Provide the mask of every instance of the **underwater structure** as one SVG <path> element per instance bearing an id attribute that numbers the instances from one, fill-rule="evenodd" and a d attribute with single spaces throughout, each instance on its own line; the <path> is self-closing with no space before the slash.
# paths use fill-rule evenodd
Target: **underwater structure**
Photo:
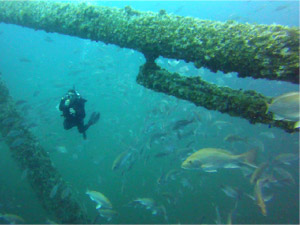
<path id="1" fill-rule="evenodd" d="M 89 5 L 84 3 L 69 3 L 45 1 L 0 1 L 0 22 L 8 23 L 48 32 L 54 32 L 102 42 L 136 50 L 144 54 L 147 62 L 140 67 L 137 82 L 147 88 L 193 102 L 198 106 L 246 119 L 251 123 L 262 123 L 278 127 L 288 132 L 294 132 L 293 122 L 273 120 L 272 113 L 266 114 L 267 104 L 273 99 L 250 90 L 245 91 L 222 87 L 204 81 L 199 77 L 185 77 L 177 73 L 171 73 L 155 64 L 155 60 L 160 56 L 194 63 L 196 68 L 206 67 L 213 72 L 221 71 L 225 73 L 236 72 L 239 77 L 248 77 L 284 81 L 299 84 L 299 28 L 292 28 L 280 25 L 270 25 L 244 24 L 233 21 L 221 22 L 167 14 L 165 10 L 161 10 L 157 13 L 136 11 L 127 5 L 124 9 Z M 66 184 L 51 164 L 50 159 L 42 148 L 25 127 L 21 125 L 19 116 L 5 86 L 1 83 L 0 88 L 1 108 L 0 112 L 1 132 L 11 150 L 13 156 L 19 163 L 22 169 L 29 169 L 29 179 L 45 208 L 52 212 L 65 223 L 85 223 L 89 220 L 71 194 L 62 200 L 58 195 L 53 198 L 48 197 L 55 185 L 59 184 L 58 191 L 62 190 Z M 17 146 L 13 144 L 17 141 L 15 137 L 7 137 L 12 125 L 17 127 L 24 132 L 23 143 Z M 3 124 L 8 118 L 14 118 L 11 123 Z"/>
<path id="2" fill-rule="evenodd" d="M 50 216 L 54 216 L 59 223 L 81 224 L 90 222 L 86 213 L 72 190 L 71 185 L 64 181 L 61 176 L 55 168 L 52 163 L 49 156 L 40 144 L 38 140 L 32 135 L 16 109 L 15 104 L 3 82 L 0 79 L 0 132 L 10 150 L 12 156 L 23 171 L 26 171 L 26 176 L 44 209 L 46 209 Z"/>
<path id="3" fill-rule="evenodd" d="M 223 113 L 244 118 L 253 123 L 263 123 L 281 128 L 288 132 L 294 132 L 293 122 L 279 121 L 274 121 L 272 113 L 265 114 L 267 105 L 272 99 L 251 91 L 238 91 L 228 88 L 217 87 L 198 78 L 189 78 L 173 74 L 156 66 L 146 66 L 155 64 L 155 59 L 161 56 L 194 63 L 196 68 L 205 67 L 214 72 L 221 71 L 225 73 L 237 72 L 239 77 L 261 78 L 284 81 L 299 84 L 299 28 L 292 28 L 280 25 L 265 25 L 243 24 L 232 21 L 223 22 L 204 20 L 167 14 L 165 10 L 160 10 L 159 13 L 137 11 L 126 5 L 124 9 L 89 5 L 84 3 L 56 3 L 48 1 L 0 1 L 0 22 L 9 23 L 49 32 L 54 32 L 65 34 L 116 45 L 136 50 L 144 54 L 147 63 L 140 70 L 137 79 L 138 83 L 148 88 L 184 99 L 211 110 L 217 110 Z"/>
<path id="4" fill-rule="evenodd" d="M 84 3 L 56 3 L 49 1 L 0 1 L 0 22 L 9 23 L 49 32 L 55 32 L 116 45 L 136 50 L 143 53 L 147 59 L 154 59 L 160 56 L 167 58 L 181 59 L 187 62 L 193 62 L 197 68 L 204 67 L 214 72 L 219 71 L 226 73 L 237 72 L 240 77 L 264 78 L 274 80 L 280 80 L 299 84 L 299 29 L 278 25 L 262 25 L 244 24 L 233 21 L 221 22 L 171 15 L 162 10 L 158 13 L 137 11 L 128 6 L 122 9 L 89 5 Z"/>
<path id="5" fill-rule="evenodd" d="M 273 120 L 273 116 L 271 113 L 266 114 L 267 108 L 267 103 L 271 103 L 272 98 L 264 96 L 252 90 L 235 90 L 228 87 L 219 87 L 218 85 L 212 84 L 203 80 L 199 77 L 187 77 L 181 76 L 177 73 L 171 73 L 165 69 L 161 68 L 154 63 L 146 62 L 147 63 L 140 67 L 139 73 L 137 79 L 138 83 L 152 90 L 169 94 L 181 99 L 184 99 L 193 102 L 195 105 L 204 107 L 210 110 L 216 110 L 230 115 L 231 116 L 241 117 L 246 119 L 251 123 L 264 123 L 281 128 L 288 132 L 295 132 L 294 126 L 295 122 L 285 121 L 279 121 Z"/>

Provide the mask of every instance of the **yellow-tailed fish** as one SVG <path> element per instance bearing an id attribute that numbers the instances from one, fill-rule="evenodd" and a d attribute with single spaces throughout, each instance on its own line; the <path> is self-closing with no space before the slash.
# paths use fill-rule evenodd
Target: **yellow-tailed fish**
<path id="1" fill-rule="evenodd" d="M 290 173 L 286 170 L 282 168 L 278 167 L 277 169 L 275 166 L 274 170 L 276 175 L 277 182 L 281 184 L 285 184 L 290 185 L 295 184 L 295 181 L 291 173 Z"/>
<path id="2" fill-rule="evenodd" d="M 103 194 L 99 192 L 95 191 L 87 190 L 86 192 L 87 196 L 88 194 L 91 200 L 96 202 L 97 204 L 96 209 L 104 208 L 111 209 L 112 207 L 112 205 L 109 199 Z"/>
<path id="3" fill-rule="evenodd" d="M 134 200 L 133 199 L 132 203 L 137 203 L 144 206 L 148 209 L 155 207 L 156 205 L 155 201 L 151 198 L 138 198 Z"/>
<path id="4" fill-rule="evenodd" d="M 154 215 L 158 215 L 156 214 L 160 211 L 157 209 L 159 209 L 155 201 L 151 198 L 138 198 L 129 203 L 129 205 L 133 205 L 134 206 L 139 205 L 144 206 L 147 210 L 151 210 L 153 216 Z"/>
<path id="5" fill-rule="evenodd" d="M 256 150 L 254 149 L 247 152 L 243 154 L 238 155 L 234 155 L 231 153 L 223 149 L 211 148 L 205 148 L 199 150 L 191 155 L 182 163 L 181 167 L 185 169 L 202 169 L 206 172 L 216 172 L 220 168 L 239 168 L 242 164 L 246 164 L 255 167 L 253 164 L 256 154 Z"/>
<path id="6" fill-rule="evenodd" d="M 300 96 L 299 92 L 291 92 L 283 94 L 277 97 L 272 100 L 271 104 L 267 104 L 267 109 L 266 113 L 271 112 L 274 114 L 273 119 L 276 120 L 281 120 L 292 121 L 296 122 L 294 126 L 294 128 L 299 128 L 300 126 L 299 120 L 300 120 L 299 104 L 300 100 Z"/>
<path id="7" fill-rule="evenodd" d="M 125 151 L 119 154 L 114 161 L 112 166 L 112 170 L 115 170 L 122 167 L 126 164 L 126 162 L 130 157 L 132 153 L 132 151 L 131 153 L 128 149 L 127 151 Z"/>
<path id="8" fill-rule="evenodd" d="M 240 199 L 242 195 L 242 191 L 240 189 L 231 187 L 226 185 L 221 185 L 221 187 L 220 185 L 221 189 L 227 196 L 235 199 L 238 200 Z"/>
<path id="9" fill-rule="evenodd" d="M 229 143 L 237 142 L 241 142 L 248 143 L 248 138 L 246 137 L 242 137 L 238 135 L 232 134 L 227 135 L 224 139 L 224 141 L 231 142 Z"/>
<path id="10" fill-rule="evenodd" d="M 286 165 L 290 165 L 292 161 L 298 160 L 298 156 L 296 154 L 290 153 L 284 153 L 280 154 L 273 159 L 272 162 L 273 165 L 279 165 L 283 164 Z"/>
<path id="11" fill-rule="evenodd" d="M 269 163 L 268 162 L 264 162 L 260 164 L 255 170 L 251 176 L 250 181 L 251 184 L 257 183 L 255 182 L 260 178 L 261 178 L 262 175 L 265 170 L 269 165 Z"/>
<path id="12" fill-rule="evenodd" d="M 257 204 L 260 208 L 263 215 L 265 216 L 267 215 L 267 211 L 263 195 L 262 190 L 263 186 L 265 182 L 265 178 L 261 178 L 257 180 L 255 185 L 254 192 L 255 197 Z"/>

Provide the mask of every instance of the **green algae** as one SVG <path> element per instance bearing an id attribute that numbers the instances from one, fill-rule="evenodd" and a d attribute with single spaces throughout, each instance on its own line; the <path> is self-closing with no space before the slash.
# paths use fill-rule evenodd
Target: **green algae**
<path id="1" fill-rule="evenodd" d="M 150 55 L 155 57 L 162 56 L 166 58 L 182 59 L 188 62 L 193 62 L 197 68 L 204 67 L 214 72 L 221 71 L 225 73 L 237 72 L 239 77 L 246 77 L 261 78 L 299 83 L 299 29 L 275 24 L 271 25 L 244 24 L 233 21 L 221 22 L 167 14 L 165 10 L 161 10 L 157 13 L 151 12 L 142 12 L 135 10 L 128 6 L 123 9 L 107 7 L 94 6 L 83 3 L 58 3 L 47 1 L 0 1 L 0 22 L 10 23 L 37 29 L 80 37 L 133 49 L 142 52 L 145 56 Z"/>
<path id="2" fill-rule="evenodd" d="M 24 121 L 15 108 L 15 104 L 9 94 L 9 92 L 4 83 L 0 79 L 0 132 L 10 150 L 12 156 L 22 170 L 26 170 L 27 178 L 42 205 L 47 211 L 51 215 L 57 218 L 60 223 L 81 224 L 90 222 L 78 199 L 76 197 L 74 192 L 71 192 L 70 185 L 65 182 L 53 165 L 48 154 L 37 140 L 24 125 Z M 8 135 L 11 130 L 22 131 L 20 136 L 12 136 Z M 70 192 L 68 196 L 63 196 L 62 193 L 67 188 L 69 188 Z M 53 197 L 52 191 L 55 186 L 58 186 L 57 190 Z M 5 122 L 3 121 L 9 121 L 9 123 Z"/>
<path id="3" fill-rule="evenodd" d="M 268 124 L 272 126 L 278 127 L 288 132 L 292 132 L 299 131 L 294 129 L 294 122 L 273 120 L 273 113 L 266 113 L 267 109 L 267 103 L 271 103 L 272 98 L 264 96 L 252 90 L 235 90 L 228 87 L 219 87 L 215 84 L 211 84 L 203 80 L 199 77 L 187 77 L 181 76 L 177 73 L 171 73 L 166 70 L 159 67 L 153 62 L 147 62 L 140 67 L 139 73 L 137 78 L 137 82 L 147 88 L 160 92 L 175 96 L 175 97 L 193 102 L 195 105 L 204 107 L 210 110 L 215 110 L 220 112 L 229 114 L 230 116 L 239 117 L 246 119 L 252 124 L 259 123 Z"/>
<path id="4" fill-rule="evenodd" d="M 135 10 L 128 6 L 122 9 L 108 7 L 94 6 L 83 3 L 78 4 L 58 3 L 47 1 L 30 2 L 0 1 L 0 22 L 11 23 L 36 29 L 42 29 L 48 32 L 55 32 L 103 42 L 137 50 L 143 53 L 147 62 L 145 66 L 141 67 L 137 82 L 148 88 L 194 102 L 197 105 L 247 119 L 251 123 L 263 123 L 279 127 L 289 132 L 293 132 L 292 123 L 284 121 L 274 121 L 271 114 L 265 114 L 266 108 L 271 99 L 263 96 L 253 91 L 240 91 L 214 85 L 203 81 L 199 77 L 195 78 L 182 77 L 178 74 L 172 74 L 157 67 L 153 62 L 160 56 L 167 58 L 181 59 L 187 62 L 193 62 L 196 68 L 205 67 L 214 72 L 221 71 L 225 73 L 237 72 L 239 77 L 246 77 L 261 78 L 299 83 L 299 28 L 272 24 L 273 25 L 244 24 L 233 21 L 220 22 L 172 15 L 161 9 L 158 13 L 150 12 L 142 12 Z M 152 66 L 153 74 L 149 74 Z"/>

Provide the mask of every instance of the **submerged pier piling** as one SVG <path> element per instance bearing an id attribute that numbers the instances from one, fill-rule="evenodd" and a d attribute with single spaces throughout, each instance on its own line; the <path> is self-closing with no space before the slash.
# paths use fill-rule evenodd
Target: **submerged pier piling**
<path id="1" fill-rule="evenodd" d="M 22 118 L 17 111 L 15 107 L 15 103 L 9 95 L 9 91 L 0 79 L 0 132 L 10 150 L 12 156 L 22 170 L 26 171 L 27 178 L 44 209 L 46 209 L 50 216 L 54 216 L 58 222 L 62 223 L 77 224 L 82 224 L 90 222 L 80 203 L 76 198 L 75 193 L 72 191 L 71 186 L 66 183 L 53 165 L 48 155 L 35 137 L 30 132 L 24 123 Z"/>

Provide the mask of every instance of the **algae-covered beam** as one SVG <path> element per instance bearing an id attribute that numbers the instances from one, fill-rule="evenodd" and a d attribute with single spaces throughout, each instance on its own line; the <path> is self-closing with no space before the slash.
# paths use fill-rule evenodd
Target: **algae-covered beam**
<path id="1" fill-rule="evenodd" d="M 85 211 L 83 210 L 70 185 L 65 182 L 60 175 L 51 162 L 49 156 L 34 136 L 30 132 L 26 126 L 25 123 L 15 108 L 15 104 L 10 96 L 8 90 L 0 79 L 0 132 L 9 148 L 12 155 L 22 170 L 25 170 L 27 178 L 41 203 L 48 213 L 48 215 L 56 217 L 57 222 L 75 224 L 82 224 L 90 222 Z"/>
<path id="2" fill-rule="evenodd" d="M 148 58 L 155 58 L 159 56 L 184 60 L 188 62 L 193 62 L 197 68 L 205 67 L 214 72 L 219 70 L 225 73 L 237 72 L 240 77 L 264 78 L 274 80 L 281 80 L 299 84 L 299 28 L 292 28 L 280 25 L 263 25 L 238 23 L 233 21 L 221 22 L 179 16 L 168 14 L 162 9 L 159 13 L 149 12 L 142 12 L 134 10 L 128 6 L 123 9 L 82 4 L 45 1 L 0 1 L 0 22 L 15 24 L 49 32 L 55 32 L 103 42 L 137 50 L 141 52 Z"/>
<path id="3" fill-rule="evenodd" d="M 245 118 L 251 123 L 262 123 L 281 128 L 288 132 L 292 132 L 296 131 L 294 128 L 294 122 L 282 121 L 277 121 L 273 120 L 273 114 L 271 113 L 266 114 L 267 108 L 267 103 L 271 102 L 272 98 L 266 97 L 251 90 L 245 91 L 232 89 L 228 87 L 219 87 L 216 85 L 204 81 L 199 77 L 187 77 L 181 76 L 177 73 L 171 73 L 166 70 L 161 68 L 153 62 L 148 62 L 140 67 L 139 73 L 137 79 L 137 83 L 155 91 L 160 92 L 193 102 L 195 105 L 204 107 L 210 110 L 216 110 L 223 113 L 226 113 L 232 116 Z"/>

